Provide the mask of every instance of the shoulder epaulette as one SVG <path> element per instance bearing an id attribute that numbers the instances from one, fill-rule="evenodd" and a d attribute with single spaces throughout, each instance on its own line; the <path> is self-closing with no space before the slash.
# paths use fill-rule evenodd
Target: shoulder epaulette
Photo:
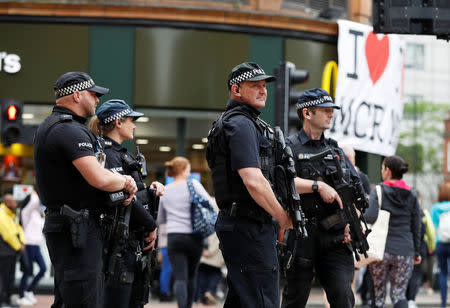
<path id="1" fill-rule="evenodd" d="M 264 124 L 268 126 L 268 124 L 259 118 L 260 117 L 255 118 L 250 115 L 246 112 L 244 111 L 244 107 L 237 107 L 225 112 L 224 112 L 220 118 L 219 128 L 222 128 L 223 124 L 223 120 L 224 121 L 229 118 L 236 115 L 242 115 L 251 120 L 260 131 L 263 132 L 264 128 Z"/>
<path id="2" fill-rule="evenodd" d="M 45 143 L 48 135 L 53 128 L 60 123 L 69 122 L 73 120 L 73 116 L 69 114 L 62 114 L 58 116 L 52 116 L 48 118 L 47 126 L 47 130 L 45 132 L 43 140 L 43 143 Z"/>
<path id="3" fill-rule="evenodd" d="M 59 121 L 64 122 L 68 122 L 73 120 L 73 116 L 69 114 L 63 114 L 59 116 Z"/>
<path id="4" fill-rule="evenodd" d="M 299 139 L 297 134 L 293 134 L 287 137 L 287 139 L 294 145 L 298 144 L 299 143 L 300 143 Z"/>
<path id="5" fill-rule="evenodd" d="M 332 145 L 336 147 L 338 147 L 338 142 L 335 140 L 331 138 L 328 138 L 328 140 L 330 143 Z"/>

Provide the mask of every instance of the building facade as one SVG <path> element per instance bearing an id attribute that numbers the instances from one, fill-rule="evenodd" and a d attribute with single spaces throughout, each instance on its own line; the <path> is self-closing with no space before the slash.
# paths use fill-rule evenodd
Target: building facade
<path id="1" fill-rule="evenodd" d="M 87 71 L 98 83 L 111 88 L 110 93 L 101 98 L 101 102 L 113 98 L 121 98 L 146 115 L 137 125 L 135 142 L 127 145 L 132 152 L 137 144 L 148 160 L 149 180 L 164 180 L 164 162 L 176 155 L 185 155 L 192 161 L 193 171 L 200 173 L 205 185 L 210 188 L 209 171 L 204 158 L 205 137 L 213 120 L 223 111 L 228 96 L 226 84 L 227 75 L 233 66 L 243 61 L 257 61 L 271 75 L 282 60 L 293 62 L 299 68 L 309 70 L 310 78 L 299 90 L 320 86 L 323 68 L 326 62 L 337 59 L 337 27 L 334 18 L 347 16 L 349 9 L 348 1 L 265 1 L 261 0 L 239 1 L 107 1 L 87 1 L 74 2 L 48 1 L 0 2 L 0 31 L 2 35 L 0 50 L 0 99 L 12 99 L 24 103 L 24 124 L 39 124 L 51 111 L 54 104 L 53 83 L 63 73 L 69 71 Z M 1 154 L 18 156 L 21 183 L 34 184 L 32 148 L 15 144 L 11 147 L 1 147 Z M 274 84 L 269 86 L 269 99 L 261 117 L 271 123 L 274 119 Z M 2 191 L 9 186 L 3 184 Z"/>

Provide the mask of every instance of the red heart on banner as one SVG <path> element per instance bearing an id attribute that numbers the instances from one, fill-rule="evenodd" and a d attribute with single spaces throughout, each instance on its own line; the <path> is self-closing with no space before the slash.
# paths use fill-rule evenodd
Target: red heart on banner
<path id="1" fill-rule="evenodd" d="M 28 190 L 28 187 L 23 187 L 22 189 L 25 194 Z"/>
<path id="2" fill-rule="evenodd" d="M 368 35 L 366 40 L 365 51 L 367 61 L 371 80 L 375 84 L 383 74 L 387 65 L 389 57 L 389 39 L 387 35 L 384 35 L 380 41 L 378 38 L 378 36 L 371 31 Z"/>

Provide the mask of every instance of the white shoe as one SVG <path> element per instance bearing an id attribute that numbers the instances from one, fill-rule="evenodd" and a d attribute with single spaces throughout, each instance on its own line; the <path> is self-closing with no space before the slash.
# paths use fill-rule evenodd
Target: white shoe
<path id="1" fill-rule="evenodd" d="M 37 303 L 37 299 L 35 297 L 33 292 L 31 291 L 25 291 L 24 293 L 24 297 L 28 299 L 28 300 L 34 304 Z"/>
<path id="2" fill-rule="evenodd" d="M 33 304 L 28 298 L 24 297 L 20 298 L 19 297 L 16 301 L 16 305 L 17 304 L 21 306 L 32 306 Z"/>
<path id="3" fill-rule="evenodd" d="M 418 308 L 417 304 L 414 302 L 416 301 L 410 300 L 408 302 L 408 308 Z"/>

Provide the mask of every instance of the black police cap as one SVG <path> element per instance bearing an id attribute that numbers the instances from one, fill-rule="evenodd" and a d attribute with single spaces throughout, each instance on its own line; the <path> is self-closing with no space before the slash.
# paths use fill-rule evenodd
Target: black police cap
<path id="1" fill-rule="evenodd" d="M 56 99 L 69 95 L 77 91 L 89 90 L 96 93 L 97 97 L 99 97 L 109 92 L 109 89 L 96 85 L 91 77 L 87 73 L 81 72 L 67 72 L 58 78 L 53 87 L 55 91 L 55 95 Z"/>
<path id="2" fill-rule="evenodd" d="M 340 107 L 334 104 L 333 100 L 327 91 L 319 88 L 314 88 L 305 91 L 301 94 L 296 105 L 297 110 L 301 110 L 301 109 L 315 106 L 318 107 L 330 107 L 340 109 Z"/>
<path id="3" fill-rule="evenodd" d="M 244 62 L 234 67 L 228 76 L 228 89 L 231 89 L 232 84 L 238 84 L 244 81 L 256 81 L 265 80 L 268 82 L 274 81 L 276 79 L 274 76 L 268 75 L 263 70 L 257 63 L 251 62 Z"/>
<path id="4" fill-rule="evenodd" d="M 100 124 L 103 125 L 110 123 L 119 118 L 126 117 L 132 117 L 136 119 L 144 115 L 143 113 L 137 112 L 132 109 L 125 101 L 118 99 L 112 99 L 103 103 L 98 109 L 96 113 Z"/>

